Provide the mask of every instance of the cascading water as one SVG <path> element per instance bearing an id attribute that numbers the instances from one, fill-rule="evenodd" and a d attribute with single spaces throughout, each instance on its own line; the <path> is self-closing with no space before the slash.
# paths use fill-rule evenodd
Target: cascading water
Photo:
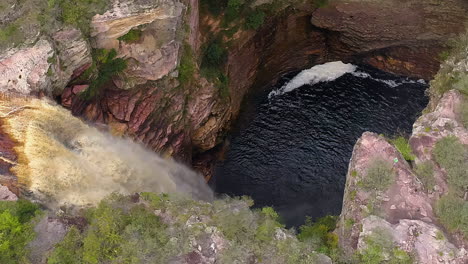
<path id="1" fill-rule="evenodd" d="M 410 132 L 413 123 L 428 101 L 423 92 L 427 87 L 424 81 L 393 76 L 376 70 L 338 62 L 332 62 L 303 71 L 290 80 L 287 76 L 268 94 L 263 95 L 254 109 L 241 113 L 238 131 L 233 135 L 226 159 L 218 164 L 213 182 L 216 192 L 234 195 L 250 195 L 258 206 L 275 206 L 288 225 L 299 225 L 303 223 L 306 216 L 318 217 L 330 214 L 340 214 L 347 167 L 354 144 L 364 131 L 370 131 L 391 136 L 397 134 Z"/>
<path id="2" fill-rule="evenodd" d="M 0 101 L 0 113 L 3 117 L 4 123 L 4 128 L 11 137 L 19 143 L 16 148 L 19 158 L 19 162 L 13 169 L 20 182 L 33 192 L 35 196 L 44 201 L 49 201 L 53 204 L 70 204 L 77 205 L 94 204 L 113 192 L 128 194 L 145 191 L 171 193 L 179 193 L 190 194 L 195 198 L 207 200 L 212 199 L 212 192 L 202 177 L 184 166 L 173 161 L 163 158 L 128 139 L 118 138 L 102 132 L 97 129 L 87 125 L 64 109 L 52 103 L 36 99 L 7 98 Z"/>

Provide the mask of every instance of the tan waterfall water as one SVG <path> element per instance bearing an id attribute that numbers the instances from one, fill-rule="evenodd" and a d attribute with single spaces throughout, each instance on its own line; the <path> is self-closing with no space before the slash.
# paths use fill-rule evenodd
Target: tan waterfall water
<path id="1" fill-rule="evenodd" d="M 115 191 L 125 194 L 144 191 L 191 194 L 194 198 L 205 199 L 211 199 L 212 193 L 201 176 L 182 165 L 172 160 L 163 158 L 128 139 L 114 137 L 86 124 L 81 120 L 73 116 L 66 110 L 52 102 L 37 99 L 25 98 L 2 98 L 0 102 L 0 112 L 4 125 L 4 129 L 12 139 L 18 142 L 16 149 L 19 161 L 13 169 L 13 173 L 18 177 L 19 182 L 41 199 L 62 204 L 71 204 L 78 205 L 93 204 Z"/>

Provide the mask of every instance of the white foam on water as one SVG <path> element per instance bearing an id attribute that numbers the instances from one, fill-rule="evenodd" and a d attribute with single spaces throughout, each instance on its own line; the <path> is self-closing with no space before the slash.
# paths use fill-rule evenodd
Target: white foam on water
<path id="1" fill-rule="evenodd" d="M 428 84 L 422 79 L 416 80 L 412 80 L 408 78 L 401 80 L 403 79 L 397 80 L 388 80 L 377 78 L 372 77 L 371 75 L 365 72 L 357 71 L 351 73 L 353 76 L 361 78 L 369 78 L 375 81 L 377 81 L 385 84 L 391 87 L 397 87 L 403 84 L 417 84 L 415 83 L 424 84 Z"/>
<path id="2" fill-rule="evenodd" d="M 333 81 L 348 73 L 360 78 L 368 78 L 385 84 L 391 87 L 397 87 L 403 84 L 413 84 L 417 83 L 422 84 L 428 84 L 422 79 L 416 80 L 412 80 L 408 78 L 396 80 L 389 80 L 372 77 L 369 73 L 358 71 L 356 65 L 344 63 L 341 61 L 334 61 L 312 67 L 312 68 L 302 71 L 287 83 L 280 88 L 276 90 L 271 91 L 268 96 L 270 98 L 290 92 L 304 85 L 313 85 L 322 82 L 326 82 Z"/>
<path id="3" fill-rule="evenodd" d="M 329 62 L 324 64 L 318 65 L 306 70 L 304 70 L 297 75 L 290 81 L 286 84 L 277 90 L 270 92 L 269 97 L 281 95 L 287 93 L 296 89 L 306 84 L 311 85 L 321 82 L 327 82 L 335 80 L 340 77 L 347 73 L 356 72 L 357 66 L 350 64 L 346 64 L 341 61 L 336 61 L 334 62 Z"/>

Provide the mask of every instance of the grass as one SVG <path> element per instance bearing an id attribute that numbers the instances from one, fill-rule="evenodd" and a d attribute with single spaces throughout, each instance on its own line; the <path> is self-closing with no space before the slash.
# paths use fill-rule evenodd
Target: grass
<path id="1" fill-rule="evenodd" d="M 142 35 L 142 31 L 137 29 L 130 29 L 129 32 L 122 36 L 117 39 L 120 41 L 122 41 L 129 44 L 136 43 L 140 41 Z"/>
<path id="2" fill-rule="evenodd" d="M 434 171 L 434 167 L 431 161 L 426 161 L 416 165 L 415 171 L 418 177 L 423 184 L 424 186 L 427 190 L 431 190 L 433 189 L 435 184 Z"/>
<path id="3" fill-rule="evenodd" d="M 109 0 L 83 0 L 79 1 L 57 0 L 49 0 L 49 7 L 53 7 L 58 10 L 59 14 L 61 14 L 57 19 L 67 24 L 73 25 L 81 30 L 85 35 L 89 35 L 90 31 L 90 22 L 93 16 L 97 14 L 102 14 L 105 10 L 109 8 L 110 2 Z"/>
<path id="4" fill-rule="evenodd" d="M 406 138 L 402 136 L 400 136 L 396 138 L 389 141 L 393 144 L 394 144 L 398 151 L 401 153 L 405 160 L 409 161 L 413 161 L 415 159 L 415 155 L 412 152 L 412 150 Z"/>
<path id="5" fill-rule="evenodd" d="M 193 53 L 193 51 L 191 47 L 188 43 L 184 43 L 183 48 L 183 52 L 179 66 L 178 71 L 179 69 L 179 78 L 178 78 L 180 82 L 183 86 L 188 84 L 193 80 L 196 69 L 195 57 Z"/>
<path id="6" fill-rule="evenodd" d="M 34 238 L 35 234 L 33 228 L 33 219 L 41 213 L 38 206 L 28 201 L 21 200 L 17 202 L 0 201 L 0 263 L 4 264 L 23 263 L 27 263 L 28 261 L 27 257 L 28 253 L 27 244 Z"/>
<path id="7" fill-rule="evenodd" d="M 394 173 L 392 167 L 389 162 L 378 158 L 373 160 L 369 163 L 369 167 L 368 167 L 366 176 L 359 182 L 359 185 L 368 191 L 380 191 L 384 190 L 390 186 L 394 181 Z"/>
<path id="8" fill-rule="evenodd" d="M 454 232 L 459 232 L 463 234 L 468 239 L 468 202 L 457 196 L 450 194 L 445 196 L 438 200 L 435 209 L 435 211 L 440 221 L 449 231 Z"/>
<path id="9" fill-rule="evenodd" d="M 453 191 L 464 193 L 464 192 L 468 191 L 468 146 L 461 143 L 457 137 L 453 136 L 449 136 L 439 140 L 435 145 L 433 152 L 435 159 L 447 172 L 448 182 Z"/>

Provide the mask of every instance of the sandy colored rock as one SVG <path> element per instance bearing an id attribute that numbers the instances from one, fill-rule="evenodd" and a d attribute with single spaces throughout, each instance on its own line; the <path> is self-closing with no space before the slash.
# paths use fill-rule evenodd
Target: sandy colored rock
<path id="1" fill-rule="evenodd" d="M 180 41 L 176 39 L 176 32 L 180 26 L 182 19 L 182 13 L 185 8 L 183 4 L 174 0 L 155 1 L 141 0 L 115 0 L 111 9 L 103 14 L 94 16 L 91 23 L 92 33 L 95 48 L 116 49 L 120 57 L 128 59 L 128 66 L 125 72 L 127 77 L 135 78 L 137 83 L 144 83 L 149 80 L 156 80 L 160 79 L 176 69 L 178 61 L 178 53 L 180 45 Z M 141 36 L 138 40 L 127 43 L 117 39 L 127 34 L 131 29 L 141 31 Z M 131 83 L 121 82 L 119 88 L 127 89 L 132 87 L 136 82 Z"/>

